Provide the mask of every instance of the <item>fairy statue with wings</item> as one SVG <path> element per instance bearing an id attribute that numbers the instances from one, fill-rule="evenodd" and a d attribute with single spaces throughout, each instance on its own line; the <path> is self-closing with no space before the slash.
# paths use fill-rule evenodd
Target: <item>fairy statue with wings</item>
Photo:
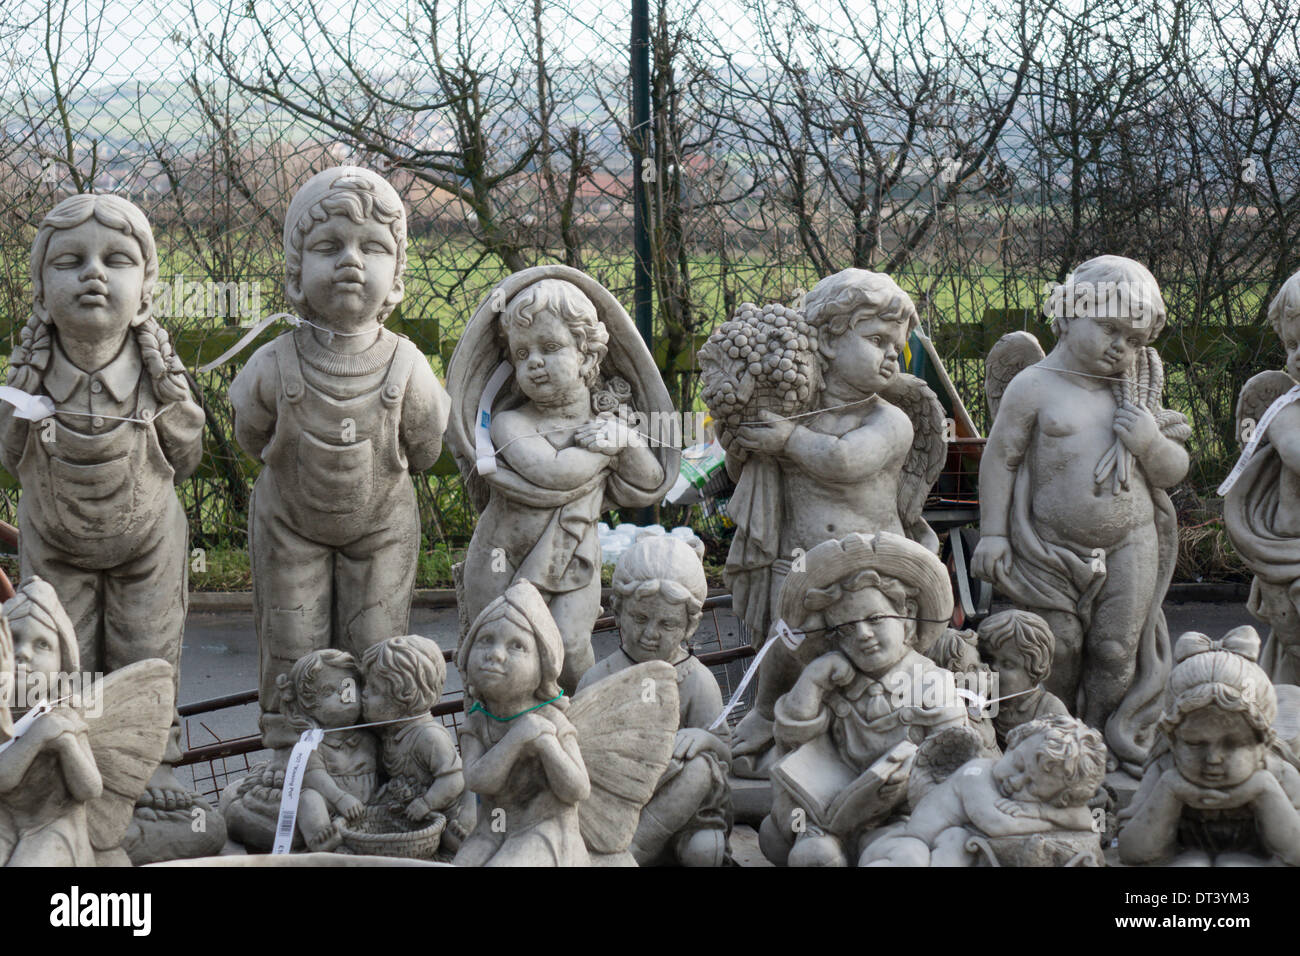
<path id="1" fill-rule="evenodd" d="M 1225 526 L 1233 545 L 1254 576 L 1248 607 L 1252 614 L 1271 628 L 1258 662 L 1276 684 L 1300 684 L 1300 403 L 1300 387 L 1295 376 L 1300 375 L 1300 272 L 1288 279 L 1270 305 L 1268 319 L 1286 349 L 1286 369 L 1260 372 L 1241 388 L 1236 411 L 1237 435 L 1246 448 L 1222 488 Z"/>
<path id="2" fill-rule="evenodd" d="M 664 426 L 673 420 L 672 404 L 654 360 L 627 313 L 608 290 L 579 270 L 553 264 L 527 269 L 509 276 L 492 290 L 472 316 L 448 364 L 448 390 L 454 403 L 447 438 L 480 515 L 457 584 L 465 621 L 471 621 L 515 580 L 528 580 L 542 593 L 564 639 L 565 657 L 559 684 L 571 693 L 595 659 L 589 635 L 600 610 L 600 548 L 596 526 L 601 513 L 614 506 L 643 507 L 658 503 L 679 475 L 680 437 Z"/>
<path id="3" fill-rule="evenodd" d="M 467 715 L 459 733 L 467 786 L 480 797 L 476 826 L 455 857 L 457 866 L 586 866 L 596 857 L 635 866 L 629 850 L 643 808 L 650 799 L 673 753 L 678 719 L 677 675 L 672 665 L 657 660 L 630 667 L 592 685 L 571 701 L 559 685 L 565 650 L 563 638 L 538 588 L 520 579 L 479 613 L 457 650 L 457 666 L 464 678 Z"/>
<path id="4" fill-rule="evenodd" d="M 0 859 L 6 866 L 92 866 L 99 862 L 116 865 L 127 862 L 120 846 L 131 822 L 136 801 L 159 764 L 166 746 L 174 703 L 172 667 L 165 661 L 152 658 L 131 664 L 87 685 L 81 684 L 80 657 L 74 629 L 52 586 L 33 575 L 4 606 L 0 618 L 0 672 L 6 692 L 0 702 Z"/>
<path id="5" fill-rule="evenodd" d="M 906 536 L 937 552 L 939 540 L 920 514 L 927 494 L 943 467 L 946 453 L 943 406 L 922 380 L 900 370 L 899 358 L 920 317 L 910 298 L 888 275 L 848 268 L 819 282 L 804 298 L 803 310 L 746 304 L 716 330 L 699 354 L 704 400 L 717 424 L 729 471 L 738 484 L 727 509 L 737 528 L 725 567 L 737 617 L 743 620 L 756 647 L 766 642 L 782 583 L 806 552 L 825 540 L 885 531 Z M 756 705 L 736 729 L 733 773 L 766 777 L 761 755 L 771 746 L 773 707 L 799 676 L 799 665 L 781 643 L 774 644 L 760 666 Z"/>

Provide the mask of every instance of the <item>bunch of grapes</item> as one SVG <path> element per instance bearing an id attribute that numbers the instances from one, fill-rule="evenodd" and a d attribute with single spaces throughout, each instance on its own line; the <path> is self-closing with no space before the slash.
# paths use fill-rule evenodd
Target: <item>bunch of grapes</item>
<path id="1" fill-rule="evenodd" d="M 809 325 L 801 312 L 780 304 L 771 304 L 761 307 L 744 302 L 735 314 L 716 329 L 699 353 L 702 371 L 702 398 L 715 420 L 732 429 L 744 422 L 758 421 L 758 411 L 766 409 L 784 417 L 806 411 L 815 392 L 818 371 L 816 331 Z"/>

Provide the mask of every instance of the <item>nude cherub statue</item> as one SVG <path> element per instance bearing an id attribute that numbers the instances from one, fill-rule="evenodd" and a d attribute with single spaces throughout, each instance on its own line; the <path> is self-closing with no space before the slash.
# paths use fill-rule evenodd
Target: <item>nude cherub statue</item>
<path id="1" fill-rule="evenodd" d="M 647 506 L 658 502 L 677 477 L 679 449 L 649 433 L 637 416 L 671 414 L 671 402 L 652 358 L 627 315 L 610 293 L 583 273 L 561 266 L 544 266 L 513 274 L 490 293 L 471 319 L 448 365 L 448 386 L 454 405 L 448 436 L 480 515 L 458 579 L 466 622 L 472 620 L 516 580 L 529 580 L 544 596 L 565 641 L 564 669 L 559 684 L 571 693 L 594 660 L 589 636 L 600 607 L 600 550 L 596 526 L 601 513 L 613 505 Z"/>
<path id="2" fill-rule="evenodd" d="M 1300 373 L 1300 272 L 1289 278 L 1269 306 L 1268 319 L 1286 350 L 1286 369 L 1265 371 L 1251 378 L 1240 391 L 1236 415 L 1238 434 L 1248 449 L 1219 492 L 1224 498 L 1224 521 L 1229 536 L 1242 561 L 1255 574 L 1247 609 L 1271 628 L 1260 657 L 1260 665 L 1278 684 L 1300 684 L 1300 515 L 1300 410 L 1297 377 Z"/>
<path id="3" fill-rule="evenodd" d="M 857 860 L 863 838 L 904 807 L 911 764 L 917 745 L 939 730 L 970 727 L 966 706 L 956 692 L 953 675 L 922 654 L 941 635 L 952 610 L 952 595 L 944 565 L 926 548 L 899 535 L 884 532 L 871 536 L 853 534 L 820 544 L 808 552 L 806 572 L 786 577 L 779 606 L 780 617 L 802 637 L 795 657 L 803 666 L 794 687 L 778 700 L 775 710 L 777 757 L 772 766 L 773 809 L 760 828 L 760 846 L 773 863 L 795 866 L 845 865 Z"/>
<path id="4" fill-rule="evenodd" d="M 717 867 L 725 861 L 733 813 L 726 773 L 730 757 L 728 725 L 712 729 L 724 706 L 717 680 L 689 649 L 689 643 L 699 624 L 708 587 L 701 559 L 688 543 L 671 536 L 645 534 L 619 559 L 612 578 L 613 609 L 619 628 L 620 648 L 588 670 L 580 685 L 582 689 L 645 661 L 658 660 L 671 664 L 676 671 L 680 717 L 671 762 L 642 813 L 630 852 L 641 866 L 666 858 L 686 866 Z"/>
<path id="5" fill-rule="evenodd" d="M 727 507 L 737 529 L 727 560 L 726 577 L 737 611 L 757 647 L 766 641 L 784 577 L 806 552 L 823 541 L 854 533 L 888 532 L 906 535 L 937 552 L 938 540 L 921 516 L 922 505 L 946 458 L 943 406 L 921 379 L 901 372 L 898 359 L 920 318 L 909 296 L 886 275 L 848 268 L 819 282 L 805 297 L 803 313 L 782 307 L 742 305 L 735 318 L 723 324 L 700 351 L 702 397 L 719 425 L 719 437 L 727 451 L 727 467 L 739 483 Z M 775 643 L 760 666 L 756 703 L 736 730 L 736 773 L 765 776 L 775 701 L 798 679 L 798 668 L 786 647 Z"/>
<path id="6" fill-rule="evenodd" d="M 598 682 L 570 701 L 559 684 L 565 650 L 563 640 L 540 592 L 528 580 L 519 580 L 488 605 L 474 621 L 458 647 L 457 665 L 464 678 L 468 712 L 459 734 L 467 786 L 479 796 L 476 826 L 455 857 L 457 866 L 586 866 L 594 855 L 626 858 L 643 808 L 650 799 L 673 754 L 678 711 L 676 672 L 664 661 L 649 661 Z"/>
<path id="7" fill-rule="evenodd" d="M 1087 805 L 1102 784 L 1106 766 L 1106 751 L 1101 734 L 1071 716 L 1057 714 L 1034 719 L 1013 729 L 1008 737 L 1006 754 L 999 758 L 979 758 L 968 762 L 923 797 L 904 826 L 872 843 L 864 855 L 864 866 L 973 866 L 985 861 L 986 853 L 996 865 L 1101 865 L 1101 848 L 1092 813 Z"/>
<path id="8" fill-rule="evenodd" d="M 1257 632 L 1247 626 L 1233 629 L 1218 641 L 1196 632 L 1184 633 L 1177 641 L 1160 723 L 1161 741 L 1152 753 L 1140 786 L 1128 808 L 1120 814 L 1119 854 L 1127 865 L 1158 864 L 1185 866 L 1262 865 L 1271 862 L 1300 866 L 1300 775 L 1293 756 L 1279 742 L 1273 725 L 1279 707 L 1275 688 L 1256 660 L 1261 646 Z"/>
<path id="9" fill-rule="evenodd" d="M 282 713 L 296 732 L 317 728 L 329 730 L 307 760 L 297 813 L 297 826 L 309 851 L 333 851 L 343 841 L 336 820 L 358 821 L 378 786 L 379 748 L 374 735 L 366 729 L 342 730 L 361 723 L 361 672 L 353 656 L 343 651 L 327 649 L 312 652 L 297 660 L 288 673 L 277 678 Z"/>
<path id="10" fill-rule="evenodd" d="M 121 866 L 127 860 L 119 845 L 132 822 L 135 800 L 157 767 L 167 745 L 174 706 L 172 669 L 165 660 L 149 659 L 122 666 L 100 681 L 82 673 L 74 626 L 50 584 L 31 575 L 0 611 L 0 664 L 9 692 L 0 701 L 0 790 L 0 860 L 7 866 L 93 866 L 100 862 Z M 19 712 L 19 720 L 11 721 L 10 705 Z"/>
<path id="11" fill-rule="evenodd" d="M 1150 344 L 1164 327 L 1166 314 L 1158 286 L 1147 268 L 1125 257 L 1101 256 L 1082 263 L 1050 296 L 1046 307 L 1058 339 L 1050 354 L 1027 367 L 1024 344 L 1041 353 L 1028 333 L 1012 333 L 989 354 L 988 385 L 995 416 L 980 466 L 981 539 L 971 561 L 974 574 L 993 583 L 1020 608 L 1042 615 L 1056 638 L 1047 688 L 1091 726 L 1104 730 L 1110 755 L 1130 774 L 1137 775 L 1152 742 L 1160 692 L 1168 669 L 1168 635 L 1161 604 L 1173 572 L 1177 543 L 1176 515 L 1165 490 L 1183 479 L 1189 465 L 1184 443 L 1191 432 L 1183 415 L 1160 408 L 1164 369 Z"/>

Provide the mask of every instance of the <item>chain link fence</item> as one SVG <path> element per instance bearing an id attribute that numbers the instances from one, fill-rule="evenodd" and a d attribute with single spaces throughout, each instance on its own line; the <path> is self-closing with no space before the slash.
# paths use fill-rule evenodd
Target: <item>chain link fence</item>
<path id="1" fill-rule="evenodd" d="M 850 265 L 890 272 L 913 296 L 961 397 L 979 427 L 988 427 L 982 392 L 983 355 L 1004 331 L 1024 328 L 1051 342 L 1041 310 L 1046 288 L 1084 259 L 1103 252 L 1129 255 L 1149 265 L 1164 289 L 1170 325 L 1158 345 L 1168 367 L 1167 402 L 1193 421 L 1193 469 L 1179 501 L 1191 525 L 1214 519 L 1213 491 L 1238 451 L 1231 418 L 1238 388 L 1254 371 L 1281 366 L 1281 351 L 1264 318 L 1269 298 L 1299 264 L 1300 154 L 1293 114 L 1300 83 L 1300 10 L 1188 0 L 1146 11 L 1112 0 L 1002 0 L 967 12 L 939 0 L 660 0 L 650 5 L 650 130 L 630 126 L 630 7 L 564 0 L 505 6 L 470 0 L 286 0 L 272 5 L 216 0 L 11 0 L 0 13 L 0 197 L 0 322 L 12 346 L 32 307 L 28 252 L 40 216 L 67 193 L 92 190 L 124 193 L 151 217 L 161 258 L 158 311 L 191 370 L 220 354 L 257 318 L 285 308 L 280 231 L 292 192 L 316 170 L 349 161 L 382 171 L 402 194 L 410 215 L 406 298 L 388 324 L 416 342 L 441 375 L 465 321 L 490 287 L 515 269 L 557 260 L 587 271 L 632 305 L 634 182 L 647 185 L 654 302 L 654 350 L 676 403 L 697 408 L 697 347 L 741 302 L 793 301 L 821 277 Z M 239 580 L 253 463 L 234 444 L 227 387 L 249 351 L 194 382 L 210 417 L 203 466 L 182 488 L 195 545 L 208 551 L 208 585 Z M 429 548 L 421 582 L 443 584 L 476 519 L 449 456 L 417 481 Z M 17 488 L 7 476 L 0 516 L 12 520 Z"/>

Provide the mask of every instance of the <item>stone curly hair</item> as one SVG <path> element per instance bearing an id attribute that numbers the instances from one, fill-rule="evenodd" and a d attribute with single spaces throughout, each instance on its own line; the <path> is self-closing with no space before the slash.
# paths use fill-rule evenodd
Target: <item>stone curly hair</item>
<path id="1" fill-rule="evenodd" d="M 325 669 L 345 670 L 360 687 L 361 671 L 353 655 L 337 649 L 322 649 L 310 653 L 298 659 L 287 674 L 280 674 L 275 681 L 280 695 L 281 711 L 292 729 L 299 732 L 319 726 L 309 713 L 316 705 L 320 693 L 319 678 Z"/>
<path id="2" fill-rule="evenodd" d="M 1013 729 L 1007 736 L 1006 750 L 1008 754 L 1022 744 L 1036 737 L 1041 737 L 1042 743 L 1037 754 L 1036 770 L 1064 783 L 1065 787 L 1050 801 L 1056 807 L 1082 806 L 1095 795 L 1105 776 L 1107 753 L 1102 734 L 1079 720 L 1065 715 L 1052 715 L 1034 719 Z"/>
<path id="3" fill-rule="evenodd" d="M 617 616 L 626 601 L 631 598 L 657 594 L 676 604 L 684 605 L 687 616 L 686 640 L 693 636 L 701 620 L 703 604 L 707 594 L 707 583 L 701 560 L 689 544 L 673 536 L 647 534 L 638 538 L 630 549 L 618 559 L 612 578 L 612 611 Z"/>
<path id="4" fill-rule="evenodd" d="M 569 330 L 583 359 L 581 374 L 584 383 L 589 389 L 597 384 L 600 378 L 601 365 L 608 351 L 609 334 L 591 300 L 574 284 L 561 279 L 547 278 L 528 285 L 509 300 L 500 314 L 499 332 L 505 345 L 511 325 L 529 327 L 538 315 L 549 314 L 561 320 Z"/>
<path id="5" fill-rule="evenodd" d="M 142 302 L 145 312 L 133 329 L 143 362 L 150 376 L 155 396 L 162 403 L 183 401 L 191 397 L 185 370 L 170 341 L 168 334 L 151 315 L 153 290 L 160 272 L 155 243 L 148 220 L 140 209 L 125 198 L 111 194 L 79 194 L 62 200 L 42 220 L 32 246 L 31 269 L 33 288 L 33 312 L 21 332 L 20 341 L 10 357 L 8 384 L 31 394 L 37 394 L 50 360 L 55 330 L 44 302 L 43 269 L 50 241 L 56 231 L 72 229 L 93 219 L 102 225 L 132 237 L 139 243 L 144 263 Z"/>
<path id="6" fill-rule="evenodd" d="M 389 698 L 400 704 L 408 715 L 416 715 L 428 711 L 441 697 L 446 675 L 446 662 L 440 649 L 436 643 L 419 635 L 396 636 L 369 647 L 362 654 L 361 661 L 365 682 L 385 686 Z"/>
<path id="7" fill-rule="evenodd" d="M 986 652 L 998 650 L 1011 642 L 1023 662 L 1030 680 L 1040 684 L 1050 673 L 1055 644 L 1055 639 L 1050 627 L 1042 617 L 1034 613 L 1015 609 L 992 614 L 978 627 L 979 643 Z"/>

